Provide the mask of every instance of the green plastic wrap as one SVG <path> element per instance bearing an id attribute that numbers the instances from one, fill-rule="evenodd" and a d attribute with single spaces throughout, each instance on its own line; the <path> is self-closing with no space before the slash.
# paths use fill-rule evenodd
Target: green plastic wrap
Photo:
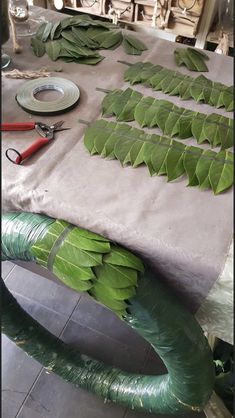
<path id="1" fill-rule="evenodd" d="M 194 318 L 166 287 L 156 279 L 147 266 L 143 272 L 141 261 L 137 262 L 138 258 L 127 251 L 118 251 L 118 258 L 116 247 L 110 242 L 109 252 L 106 246 L 99 246 L 99 250 L 104 251 L 98 268 L 112 262 L 119 263 L 119 267 L 123 267 L 125 272 L 135 270 L 134 265 L 139 269 L 137 282 L 135 284 L 135 294 L 130 297 L 120 301 L 125 304 L 125 309 L 119 316 L 140 335 L 148 341 L 163 361 L 169 373 L 161 376 L 150 376 L 127 373 L 90 358 L 73 350 L 57 339 L 30 317 L 18 304 L 3 283 L 3 332 L 30 355 L 43 364 L 48 370 L 56 373 L 67 381 L 86 389 L 108 400 L 133 409 L 162 414 L 181 414 L 187 411 L 200 411 L 205 406 L 213 391 L 215 375 L 212 354 L 207 341 L 200 327 Z M 66 246 L 65 231 L 62 239 L 57 236 L 54 241 L 48 233 L 57 221 L 48 218 L 48 224 L 46 228 L 46 218 L 42 217 L 43 226 L 40 230 L 38 222 L 33 221 L 33 214 L 28 214 L 24 214 L 23 218 L 26 225 L 21 224 L 21 230 L 10 224 L 18 223 L 16 214 L 3 215 L 2 239 L 5 257 L 14 258 L 20 254 L 30 256 L 30 247 L 37 247 L 38 242 L 48 251 L 49 240 L 51 247 L 48 257 L 51 263 L 50 254 L 58 252 L 62 245 Z M 96 242 L 107 243 L 107 239 L 78 228 L 80 238 L 85 236 Z M 103 281 L 102 275 L 96 275 L 97 266 L 88 268 L 94 269 L 94 276 L 91 280 L 91 288 L 87 291 L 91 296 L 98 281 Z M 30 238 L 30 245 L 23 239 L 16 245 L 17 237 L 22 237 L 24 228 Z M 77 227 L 72 226 L 68 227 L 68 223 L 59 222 L 67 231 L 67 236 L 72 231 L 76 231 Z M 29 232 L 29 224 L 33 224 L 40 233 Z M 123 276 L 124 286 L 128 283 L 132 274 Z M 115 313 L 118 292 L 111 293 L 114 297 Z M 73 234 L 68 241 L 70 246 L 75 243 Z M 120 276 L 117 276 L 120 291 Z M 35 219 L 39 220 L 39 215 L 35 215 Z M 114 286 L 111 276 L 110 283 Z M 11 236 L 11 227 L 13 232 Z"/>

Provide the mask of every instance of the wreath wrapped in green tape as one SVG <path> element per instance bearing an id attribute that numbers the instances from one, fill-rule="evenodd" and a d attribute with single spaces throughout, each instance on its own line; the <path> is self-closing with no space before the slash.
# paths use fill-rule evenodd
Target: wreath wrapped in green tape
<path id="1" fill-rule="evenodd" d="M 212 354 L 207 341 L 200 327 L 194 318 L 167 288 L 154 277 L 153 273 L 132 253 L 101 236 L 62 221 L 35 214 L 23 213 L 4 214 L 2 220 L 2 259 L 16 259 L 33 261 L 54 272 L 59 279 L 73 289 L 85 291 L 114 312 L 140 335 L 148 341 L 166 365 L 169 374 L 158 376 L 150 376 L 127 373 L 90 358 L 72 349 L 52 335 L 26 313 L 19 305 L 2 282 L 3 314 L 2 318 L 3 332 L 30 355 L 42 363 L 45 368 L 58 374 L 67 381 L 86 389 L 106 399 L 130 408 L 157 413 L 181 414 L 187 412 L 202 410 L 212 394 L 215 375 Z"/>

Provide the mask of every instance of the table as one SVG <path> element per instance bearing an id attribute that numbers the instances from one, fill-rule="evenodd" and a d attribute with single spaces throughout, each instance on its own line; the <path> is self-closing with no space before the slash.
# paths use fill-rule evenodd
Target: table
<path id="1" fill-rule="evenodd" d="M 116 60 L 124 60 L 129 62 L 148 61 L 175 69 L 173 54 L 175 43 L 155 38 L 151 35 L 145 34 L 141 37 L 149 48 L 141 57 L 127 56 L 121 46 L 116 51 L 101 51 L 106 58 L 96 66 L 79 65 L 74 63 L 52 62 L 46 55 L 40 58 L 33 56 L 30 47 L 30 39 L 22 39 L 23 53 L 12 57 L 12 68 L 23 70 L 35 70 L 45 66 L 52 70 L 54 76 L 60 76 L 74 81 L 81 88 L 81 98 L 78 106 L 62 116 L 70 130 L 58 133 L 54 142 L 40 151 L 22 166 L 15 166 L 5 158 L 4 153 L 9 146 L 22 150 L 36 137 L 33 131 L 21 133 L 7 132 L 3 134 L 2 148 L 3 182 L 3 211 L 24 211 L 42 213 L 52 217 L 64 219 L 74 224 L 104 235 L 137 253 L 155 269 L 158 278 L 167 282 L 188 307 L 196 314 L 199 321 L 207 332 L 232 343 L 232 263 L 233 189 L 215 197 L 211 191 L 201 191 L 195 188 L 186 188 L 186 179 L 180 179 L 172 183 L 167 183 L 164 177 L 150 177 L 146 167 L 133 168 L 122 168 L 118 161 L 108 161 L 96 156 L 91 157 L 86 150 L 82 140 L 86 127 L 78 122 L 78 118 L 91 122 L 101 117 L 100 106 L 104 93 L 96 91 L 96 87 L 111 89 L 129 87 L 123 80 L 123 74 L 126 67 Z M 36 119 L 22 110 L 15 101 L 16 90 L 26 81 L 8 79 L 3 76 L 2 84 L 3 122 L 31 121 Z M 210 79 L 222 82 L 228 85 L 232 84 L 232 58 L 208 52 L 210 59 L 208 65 L 210 71 L 207 75 Z M 178 97 L 169 97 L 160 92 L 154 92 L 137 84 L 135 89 L 147 95 L 170 100 L 178 105 L 205 113 L 215 112 L 232 117 L 222 109 L 216 109 L 204 104 L 197 104 L 191 100 L 182 102 Z M 34 15 L 44 15 L 47 20 L 58 21 L 64 16 L 51 10 L 46 10 L 34 7 Z M 42 122 L 49 123 L 58 121 L 57 117 L 39 117 Z M 12 55 L 10 40 L 4 47 L 5 51 Z M 188 75 L 188 70 L 182 67 L 180 71 Z M 184 142 L 195 145 L 195 141 L 191 139 Z M 159 133 L 159 129 L 152 129 L 152 133 Z M 61 72 L 55 72 L 59 67 L 63 67 Z"/>

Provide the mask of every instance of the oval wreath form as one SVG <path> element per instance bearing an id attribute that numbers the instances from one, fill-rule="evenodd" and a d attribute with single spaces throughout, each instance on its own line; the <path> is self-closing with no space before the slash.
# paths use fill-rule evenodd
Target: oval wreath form
<path id="1" fill-rule="evenodd" d="M 167 368 L 168 374 L 157 376 L 128 373 L 100 362 L 76 351 L 51 334 L 22 309 L 2 281 L 2 295 L 3 311 L 2 320 L 3 332 L 29 355 L 41 363 L 46 369 L 59 375 L 65 380 L 100 396 L 107 401 L 111 401 L 129 408 L 159 414 L 183 414 L 189 412 L 202 410 L 208 401 L 213 391 L 215 375 L 212 353 L 201 328 L 193 316 L 177 299 L 173 293 L 132 253 L 101 236 L 63 221 L 36 214 L 24 213 L 7 213 L 2 216 L 2 260 L 16 259 L 36 262 L 54 273 L 65 284 L 76 291 L 85 291 L 92 297 L 113 311 L 116 315 L 150 343 Z"/>

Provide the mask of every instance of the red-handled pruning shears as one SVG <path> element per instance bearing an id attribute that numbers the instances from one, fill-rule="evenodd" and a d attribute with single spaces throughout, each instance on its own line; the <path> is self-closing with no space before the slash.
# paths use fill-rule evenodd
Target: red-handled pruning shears
<path id="1" fill-rule="evenodd" d="M 23 131 L 35 129 L 42 136 L 39 138 L 30 145 L 26 150 L 21 153 L 13 148 L 8 148 L 6 151 L 6 157 L 12 162 L 16 164 L 21 164 L 22 161 L 28 158 L 43 146 L 47 144 L 54 138 L 54 132 L 61 130 L 70 129 L 66 128 L 58 129 L 63 125 L 64 121 L 60 121 L 50 126 L 40 122 L 13 123 L 4 123 L 0 125 L 2 131 Z M 11 158 L 11 153 L 14 153 L 18 156 Z"/>

